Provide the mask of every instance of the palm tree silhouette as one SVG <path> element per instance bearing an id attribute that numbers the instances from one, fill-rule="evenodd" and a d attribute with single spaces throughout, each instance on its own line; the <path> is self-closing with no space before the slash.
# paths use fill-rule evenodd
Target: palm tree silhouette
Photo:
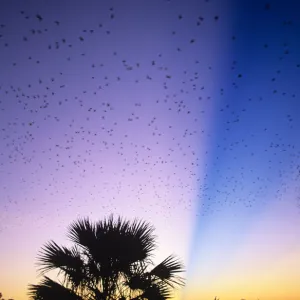
<path id="1" fill-rule="evenodd" d="M 155 237 L 153 233 L 154 229 L 149 223 L 137 220 L 131 222 L 120 217 L 116 219 L 111 215 L 109 218 L 93 223 L 87 218 L 77 220 L 70 225 L 68 231 L 68 238 L 75 244 L 72 248 L 61 247 L 52 241 L 45 244 L 38 257 L 38 263 L 40 272 L 43 277 L 40 283 L 29 285 L 29 294 L 33 300 L 51 300 L 55 299 L 74 300 L 125 300 L 129 299 L 133 300 L 146 299 L 152 300 L 169 299 L 174 288 L 184 285 L 184 279 L 177 274 L 184 271 L 182 264 L 173 254 L 154 267 L 151 254 L 156 247 Z M 53 270 L 58 270 L 59 282 L 55 281 L 44 274 Z"/>

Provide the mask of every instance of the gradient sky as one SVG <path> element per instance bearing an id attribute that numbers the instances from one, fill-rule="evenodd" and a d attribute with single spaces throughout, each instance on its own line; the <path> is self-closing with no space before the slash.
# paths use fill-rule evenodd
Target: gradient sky
<path id="1" fill-rule="evenodd" d="M 6 1 L 0 2 L 0 133 L 1 137 L 0 160 L 0 290 L 4 296 L 22 300 L 27 299 L 27 285 L 38 281 L 35 263 L 37 254 L 44 243 L 51 239 L 67 246 L 66 228 L 75 218 L 88 216 L 95 221 L 113 213 L 131 219 L 137 216 L 155 225 L 159 245 L 156 254 L 157 262 L 173 252 L 181 257 L 187 268 L 187 286 L 176 296 L 179 300 L 212 300 L 216 295 L 222 300 L 244 299 L 251 300 L 300 300 L 300 294 L 300 45 L 300 1 L 223 0 L 115 1 Z"/>

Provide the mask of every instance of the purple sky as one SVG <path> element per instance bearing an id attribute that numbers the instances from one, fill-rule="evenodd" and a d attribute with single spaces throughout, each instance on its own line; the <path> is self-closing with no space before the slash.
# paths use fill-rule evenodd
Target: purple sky
<path id="1" fill-rule="evenodd" d="M 87 216 L 96 221 L 112 213 L 129 218 L 140 217 L 155 225 L 158 238 L 157 261 L 174 252 L 182 258 L 186 266 L 188 283 L 180 299 L 211 299 L 218 294 L 221 299 L 299 299 L 300 261 L 300 142 L 299 138 L 300 120 L 300 40 L 299 5 L 294 1 L 235 1 L 231 0 L 181 1 L 3 1 L 0 5 L 0 133 L 1 137 L 0 160 L 0 245 L 0 291 L 7 297 L 26 300 L 27 284 L 38 282 L 35 266 L 36 256 L 43 243 L 51 239 L 66 245 L 66 227 L 78 217 Z"/>

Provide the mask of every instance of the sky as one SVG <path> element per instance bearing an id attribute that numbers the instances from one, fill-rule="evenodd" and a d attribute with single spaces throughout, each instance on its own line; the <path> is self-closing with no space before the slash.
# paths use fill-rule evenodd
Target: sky
<path id="1" fill-rule="evenodd" d="M 36 266 L 38 252 L 47 241 L 52 240 L 62 245 L 69 245 L 66 236 L 68 225 L 82 216 L 96 221 L 113 214 L 129 219 L 140 218 L 154 225 L 158 243 L 155 261 L 159 262 L 172 253 L 180 257 L 186 266 L 186 286 L 175 294 L 177 300 L 221 299 L 300 300 L 300 294 L 300 84 L 300 3 L 296 1 L 223 0 L 79 1 L 14 1 L 2 0 L 0 4 L 0 193 L 0 289 L 4 297 L 27 300 L 27 285 L 39 282 Z"/>

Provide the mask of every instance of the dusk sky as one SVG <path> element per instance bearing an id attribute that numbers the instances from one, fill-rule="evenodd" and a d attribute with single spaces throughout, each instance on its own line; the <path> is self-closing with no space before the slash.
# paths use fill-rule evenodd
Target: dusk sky
<path id="1" fill-rule="evenodd" d="M 66 235 L 69 224 L 80 217 L 89 217 L 95 221 L 113 214 L 130 219 L 139 218 L 154 224 L 158 242 L 155 259 L 156 263 L 173 253 L 179 256 L 186 266 L 187 286 L 176 294 L 176 300 L 212 300 L 216 296 L 223 300 L 300 300 L 300 24 L 300 1 L 218 0 L 81 1 L 77 0 L 26 1 L 2 0 L 0 4 L 0 193 L 0 291 L 6 299 L 27 300 L 27 286 L 39 282 L 36 266 L 38 251 L 51 239 L 62 245 L 69 245 Z"/>

